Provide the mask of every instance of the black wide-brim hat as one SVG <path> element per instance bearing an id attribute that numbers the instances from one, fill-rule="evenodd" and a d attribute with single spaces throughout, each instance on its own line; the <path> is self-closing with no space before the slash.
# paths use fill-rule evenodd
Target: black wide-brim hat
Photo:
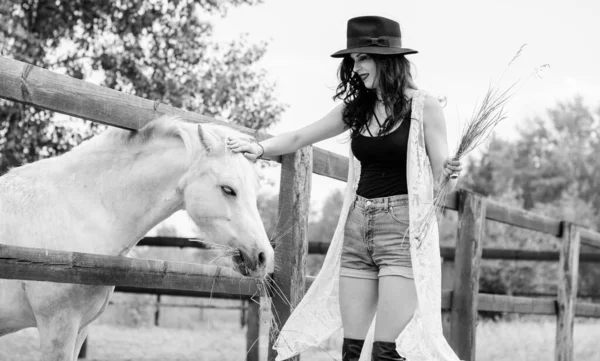
<path id="1" fill-rule="evenodd" d="M 375 16 L 363 16 L 353 18 L 348 20 L 347 29 L 347 48 L 339 51 L 331 55 L 331 57 L 340 58 L 352 53 L 377 54 L 387 55 L 402 54 L 415 54 L 419 51 L 402 47 L 400 27 L 398 22 L 383 17 Z"/>

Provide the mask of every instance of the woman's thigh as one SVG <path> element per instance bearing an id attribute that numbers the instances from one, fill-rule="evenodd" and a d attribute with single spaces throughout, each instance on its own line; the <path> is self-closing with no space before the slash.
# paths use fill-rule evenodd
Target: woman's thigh
<path id="1" fill-rule="evenodd" d="M 340 276 L 340 296 L 339 294 L 340 308 L 345 338 L 357 339 L 361 340 L 365 338 L 374 316 L 377 305 L 378 295 L 378 279 L 357 278 Z"/>
<path id="2" fill-rule="evenodd" d="M 413 279 L 400 276 L 385 276 L 379 278 L 377 313 L 375 328 L 375 341 L 386 341 L 391 342 L 396 340 L 396 339 L 411 319 L 415 311 L 417 304 L 417 297 L 415 285 Z"/>

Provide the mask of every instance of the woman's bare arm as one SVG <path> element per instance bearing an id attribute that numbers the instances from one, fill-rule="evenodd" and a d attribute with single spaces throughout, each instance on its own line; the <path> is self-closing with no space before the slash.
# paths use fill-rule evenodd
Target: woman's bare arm
<path id="1" fill-rule="evenodd" d="M 340 134 L 347 129 L 342 117 L 343 104 L 340 104 L 321 119 L 302 128 L 292 131 L 284 133 L 260 142 L 260 147 L 255 143 L 249 143 L 242 140 L 233 139 L 228 141 L 228 145 L 231 150 L 235 152 L 243 152 L 246 157 L 252 160 L 259 156 L 265 156 L 265 157 L 291 153 L 303 147 Z M 264 148 L 264 153 L 262 154 Z"/>
<path id="2" fill-rule="evenodd" d="M 426 96 L 424 104 L 424 111 L 423 115 L 425 142 L 426 149 L 431 165 L 433 174 L 435 181 L 439 180 L 442 176 L 448 177 L 452 174 L 461 169 L 460 162 L 449 159 L 449 154 L 447 140 L 447 130 L 443 111 L 437 99 L 430 96 Z M 450 191 L 454 189 L 457 182 L 457 178 L 449 178 L 448 189 Z"/>

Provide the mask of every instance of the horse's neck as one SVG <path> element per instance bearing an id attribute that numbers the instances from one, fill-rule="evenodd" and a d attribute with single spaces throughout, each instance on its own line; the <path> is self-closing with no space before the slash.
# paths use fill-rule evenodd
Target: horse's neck
<path id="1" fill-rule="evenodd" d="M 187 159 L 185 147 L 180 140 L 172 139 L 154 139 L 142 145 L 110 145 L 99 141 L 80 152 L 73 152 L 66 160 L 70 163 L 66 171 L 72 175 L 64 177 L 70 180 L 65 186 L 67 192 L 77 194 L 71 199 L 77 199 L 75 207 L 84 212 L 93 212 L 94 217 L 87 217 L 92 222 L 103 221 L 101 238 L 105 244 L 94 248 L 112 253 L 130 248 L 153 227 L 182 207 L 182 196 L 177 193 L 177 183 L 185 172 Z"/>

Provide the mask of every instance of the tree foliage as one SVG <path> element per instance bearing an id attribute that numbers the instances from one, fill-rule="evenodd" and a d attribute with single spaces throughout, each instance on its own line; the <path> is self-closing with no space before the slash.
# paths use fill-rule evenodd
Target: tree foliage
<path id="1" fill-rule="evenodd" d="M 160 0 L 33 0 L 11 1 L 1 0 L 0 5 L 0 54 L 63 73 L 76 78 L 90 80 L 111 88 L 219 118 L 226 119 L 256 129 L 264 128 L 276 122 L 284 107 L 273 98 L 273 84 L 267 81 L 265 72 L 256 65 L 266 52 L 266 43 L 250 44 L 245 36 L 227 44 L 215 42 L 212 38 L 213 29 L 212 18 L 225 15 L 232 6 L 256 4 L 259 0 L 178 0 L 174 1 Z M 98 126 L 88 123 L 81 129 L 73 129 L 69 124 L 48 122 L 53 113 L 2 101 L 0 109 L 0 175 L 13 166 L 61 153 L 98 131 Z"/>
<path id="2" fill-rule="evenodd" d="M 489 147 L 482 157 L 469 165 L 468 173 L 473 182 L 465 182 L 465 186 L 507 204 L 558 219 L 569 221 L 594 229 L 600 229 L 600 131 L 600 111 L 594 111 L 585 105 L 579 96 L 570 100 L 561 102 L 547 111 L 546 117 L 539 116 L 524 122 L 519 130 L 519 138 L 512 140 L 504 140 L 496 137 L 491 140 Z M 488 291 L 518 293 L 555 291 L 555 283 L 557 270 L 555 262 L 503 262 L 488 262 L 482 270 L 482 288 Z M 484 243 L 484 247 L 507 247 L 512 248 L 558 250 L 559 240 L 552 236 L 508 226 L 488 222 Z M 600 294 L 597 280 L 600 275 L 597 265 L 583 262 L 580 268 L 580 282 L 581 294 Z M 582 247 L 582 251 L 594 251 L 589 249 Z"/>
<path id="3" fill-rule="evenodd" d="M 500 195 L 509 189 L 518 191 L 524 208 L 531 209 L 537 204 L 545 204 L 558 202 L 565 197 L 573 197 L 585 200 L 595 209 L 600 210 L 600 161 L 597 155 L 600 151 L 600 112 L 595 113 L 584 105 L 580 96 L 570 101 L 558 103 L 556 107 L 548 110 L 546 118 L 538 117 L 524 123 L 519 131 L 520 137 L 516 140 L 512 141 L 495 138 L 491 141 L 489 149 L 480 160 L 471 164 L 468 173 L 474 178 L 475 190 L 487 195 Z"/>

